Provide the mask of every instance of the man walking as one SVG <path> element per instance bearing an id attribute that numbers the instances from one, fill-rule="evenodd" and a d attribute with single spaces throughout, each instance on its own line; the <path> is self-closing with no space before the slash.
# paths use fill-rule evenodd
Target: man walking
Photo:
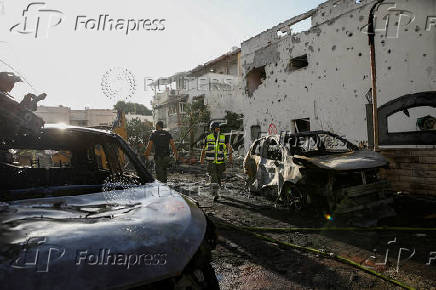
<path id="1" fill-rule="evenodd" d="M 212 193 L 214 196 L 214 201 L 218 200 L 217 184 L 220 188 L 221 184 L 222 176 L 226 168 L 227 153 L 229 153 L 229 162 L 232 163 L 232 150 L 230 145 L 225 143 L 225 136 L 222 134 L 220 134 L 220 130 L 219 123 L 215 122 L 211 122 L 210 129 L 212 133 L 207 136 L 205 142 L 205 146 L 202 151 L 200 161 L 202 165 L 205 159 L 208 161 L 207 170 L 210 177 L 210 181 L 212 188 Z"/>
<path id="2" fill-rule="evenodd" d="M 145 154 L 147 160 L 151 150 L 154 147 L 154 160 L 155 164 L 156 178 L 163 183 L 167 183 L 167 171 L 170 162 L 169 149 L 170 144 L 176 161 L 178 159 L 178 155 L 174 141 L 170 133 L 164 130 L 163 129 L 163 122 L 159 120 L 156 124 L 156 130 L 152 134 L 149 141 L 146 149 Z"/>

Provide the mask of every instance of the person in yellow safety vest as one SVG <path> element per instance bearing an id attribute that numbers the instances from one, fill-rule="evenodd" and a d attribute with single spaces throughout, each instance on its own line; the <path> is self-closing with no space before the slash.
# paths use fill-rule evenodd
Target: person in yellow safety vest
<path id="1" fill-rule="evenodd" d="M 207 136 L 205 140 L 205 146 L 202 151 L 200 161 L 202 165 L 205 159 L 208 161 L 207 170 L 210 177 L 210 183 L 213 188 L 212 193 L 214 196 L 214 200 L 218 200 L 218 195 L 216 185 L 221 186 L 221 182 L 223 174 L 226 168 L 227 154 L 230 165 L 232 162 L 232 149 L 230 145 L 225 143 L 225 136 L 222 134 L 220 134 L 220 130 L 219 123 L 213 121 L 210 125 L 210 129 L 212 133 Z"/>

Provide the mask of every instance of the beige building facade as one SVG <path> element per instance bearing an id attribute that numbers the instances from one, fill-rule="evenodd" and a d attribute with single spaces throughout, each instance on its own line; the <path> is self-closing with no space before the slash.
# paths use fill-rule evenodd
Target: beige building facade
<path id="1" fill-rule="evenodd" d="M 117 112 L 115 110 L 107 109 L 95 109 L 85 108 L 85 110 L 73 110 L 68 107 L 60 106 L 56 107 L 46 106 L 38 106 L 37 109 L 36 114 L 43 119 L 45 123 L 63 123 L 68 125 L 77 126 L 87 127 L 100 126 L 112 126 L 113 123 L 117 116 Z"/>

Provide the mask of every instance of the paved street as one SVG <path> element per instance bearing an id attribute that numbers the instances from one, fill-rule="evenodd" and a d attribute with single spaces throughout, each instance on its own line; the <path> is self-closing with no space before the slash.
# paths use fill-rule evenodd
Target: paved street
<path id="1" fill-rule="evenodd" d="M 328 221 L 319 213 L 308 211 L 293 213 L 280 205 L 275 209 L 273 199 L 260 195 L 248 195 L 244 188 L 244 184 L 238 173 L 227 179 L 220 200 L 214 203 L 208 192 L 204 174 L 196 173 L 173 174 L 170 179 L 170 185 L 189 195 L 198 201 L 208 215 L 218 226 L 219 243 L 213 254 L 213 265 L 222 289 L 252 289 L 329 288 L 352 289 L 373 288 L 383 289 L 395 287 L 395 285 L 353 267 L 328 258 L 298 250 L 280 247 L 276 244 L 258 239 L 248 233 L 226 228 L 220 225 L 228 223 L 241 226 L 262 227 L 317 227 L 334 226 L 333 222 Z M 361 265 L 371 266 L 380 273 L 414 287 L 429 289 L 435 286 L 432 280 L 436 274 L 435 262 L 430 266 L 425 265 L 428 261 L 428 256 L 436 240 L 434 232 L 413 231 L 409 232 L 399 231 L 328 231 L 320 232 L 297 231 L 290 233 L 261 233 L 275 239 L 344 256 Z M 396 270 L 399 247 L 415 250 L 414 256 L 409 261 L 404 261 L 411 253 L 403 250 L 397 274 Z M 387 247 L 387 242 L 396 239 L 397 242 L 390 247 L 389 262 L 385 265 L 374 265 L 383 262 Z M 397 217 L 384 221 L 388 225 L 399 225 L 405 221 Z M 431 226 L 432 220 L 421 221 L 421 226 Z M 371 260 L 370 256 L 374 254 L 373 249 L 377 249 L 377 258 Z M 409 221 L 408 226 L 413 226 L 413 222 Z"/>

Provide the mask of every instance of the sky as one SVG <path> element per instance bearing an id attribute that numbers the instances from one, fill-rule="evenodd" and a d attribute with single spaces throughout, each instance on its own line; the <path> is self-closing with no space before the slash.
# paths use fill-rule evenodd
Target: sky
<path id="1" fill-rule="evenodd" d="M 76 109 L 93 108 L 97 109 L 112 108 L 120 96 L 113 93 L 121 90 L 124 99 L 151 107 L 150 103 L 153 93 L 145 84 L 146 80 L 169 76 L 181 71 L 186 71 L 228 52 L 234 47 L 239 47 L 242 42 L 281 22 L 318 6 L 324 0 L 177 0 L 161 0 L 157 1 L 135 0 L 116 1 L 112 0 L 56 0 L 39 2 L 19 0 L 0 0 L 0 71 L 16 71 L 27 81 L 16 85 L 11 94 L 19 101 L 27 93 L 48 93 L 47 98 L 39 105 L 54 106 L 62 105 Z M 114 24 L 120 19 L 118 30 L 109 30 L 110 18 Z M 145 30 L 144 25 L 146 19 L 150 19 L 145 28 L 154 28 L 158 30 Z M 106 15 L 106 30 L 102 31 L 104 15 Z M 96 26 L 100 17 L 100 30 L 91 27 Z M 126 87 L 125 79 L 131 80 Z"/>

